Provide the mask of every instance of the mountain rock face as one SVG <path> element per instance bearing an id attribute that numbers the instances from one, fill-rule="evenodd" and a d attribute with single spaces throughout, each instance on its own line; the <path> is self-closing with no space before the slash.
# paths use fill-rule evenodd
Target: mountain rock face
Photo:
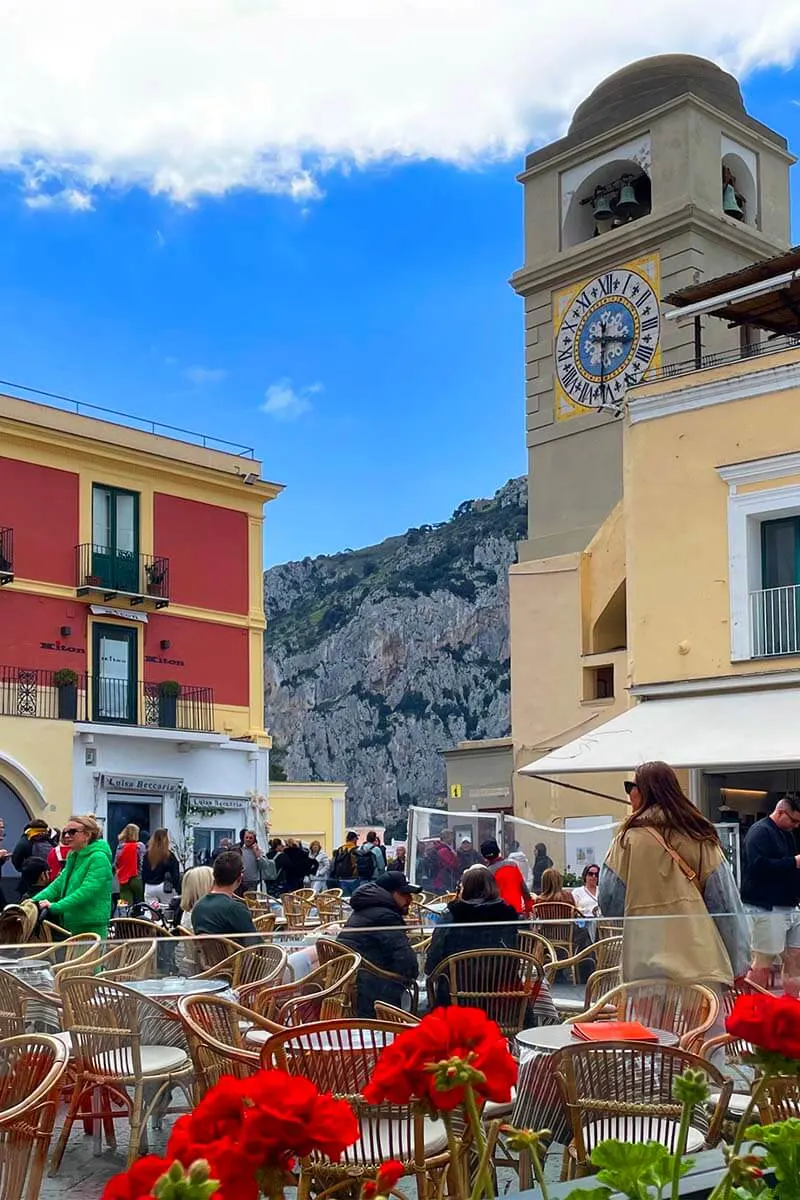
<path id="1" fill-rule="evenodd" d="M 348 784 L 349 822 L 395 824 L 410 803 L 430 805 L 444 794 L 445 774 L 440 751 L 466 739 L 506 737 L 510 729 L 509 692 L 508 568 L 516 559 L 516 543 L 527 534 L 526 479 L 511 480 L 490 500 L 466 501 L 445 524 L 416 528 L 373 547 L 279 565 L 265 572 L 265 596 L 268 621 L 265 662 L 266 721 L 288 780 L 341 780 Z"/>

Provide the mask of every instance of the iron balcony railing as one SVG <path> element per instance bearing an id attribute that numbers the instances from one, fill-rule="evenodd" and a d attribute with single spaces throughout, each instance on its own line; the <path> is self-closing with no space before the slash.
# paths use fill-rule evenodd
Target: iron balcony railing
<path id="1" fill-rule="evenodd" d="M 800 654 L 800 586 L 795 585 L 754 591 L 750 596 L 751 643 L 753 657 L 769 657 L 783 655 Z"/>
<path id="2" fill-rule="evenodd" d="M 148 599 L 154 602 L 156 608 L 166 607 L 169 602 L 169 560 L 164 557 L 121 551 L 90 543 L 76 546 L 76 586 L 79 596 L 94 593 L 102 594 L 104 600 L 110 600 L 119 595 L 130 597 L 132 603 L 142 603 Z"/>
<path id="3" fill-rule="evenodd" d="M 0 585 L 10 583 L 14 579 L 13 546 L 13 529 L 9 527 L 0 527 Z"/>
<path id="4" fill-rule="evenodd" d="M 730 350 L 713 353 L 700 353 L 691 358 L 677 362 L 664 363 L 659 367 L 650 369 L 643 382 L 647 383 L 681 376 L 699 371 L 780 352 L 791 349 L 800 349 L 800 335 L 784 335 L 765 340 L 742 347 L 736 347 Z"/>
<path id="5" fill-rule="evenodd" d="M 147 681 L 130 681 L 79 674 L 65 670 L 56 671 L 0 665 L 0 716 L 21 716 L 132 725 L 147 728 L 161 728 L 192 732 L 215 732 L 214 689 L 179 684 L 176 692 L 174 686 Z"/>

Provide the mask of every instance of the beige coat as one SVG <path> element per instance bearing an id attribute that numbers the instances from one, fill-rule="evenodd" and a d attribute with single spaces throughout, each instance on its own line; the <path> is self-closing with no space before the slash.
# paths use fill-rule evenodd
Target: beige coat
<path id="1" fill-rule="evenodd" d="M 663 977 L 676 981 L 733 984 L 731 960 L 704 897 L 711 878 L 730 874 L 721 848 L 708 842 L 698 842 L 665 827 L 661 810 L 649 810 L 649 821 L 697 875 L 700 889 L 688 879 L 670 855 L 643 826 L 616 835 L 605 860 L 601 893 L 609 898 L 608 909 L 622 906 L 621 884 L 624 891 L 624 913 L 608 911 L 600 903 L 603 915 L 638 919 L 625 921 L 623 941 L 623 980 Z M 621 902 L 617 906 L 610 902 L 615 893 Z M 717 883 L 709 891 L 717 893 Z"/>

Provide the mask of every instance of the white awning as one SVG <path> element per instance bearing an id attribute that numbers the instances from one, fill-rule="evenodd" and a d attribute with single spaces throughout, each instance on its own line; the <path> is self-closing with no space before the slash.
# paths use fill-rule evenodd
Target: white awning
<path id="1" fill-rule="evenodd" d="M 796 766 L 800 761 L 800 688 L 780 688 L 763 691 L 740 691 L 707 695 L 642 701 L 625 713 L 597 727 L 521 769 L 519 773 L 536 776 L 556 776 L 570 773 L 630 771 L 644 761 L 662 760 L 677 768 L 734 770 L 738 768 Z"/>

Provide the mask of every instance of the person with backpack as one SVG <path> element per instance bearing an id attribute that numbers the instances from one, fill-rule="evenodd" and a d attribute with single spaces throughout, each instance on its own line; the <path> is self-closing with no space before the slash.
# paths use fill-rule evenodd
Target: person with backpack
<path id="1" fill-rule="evenodd" d="M 359 882 L 357 857 L 358 835 L 353 830 L 347 833 L 345 843 L 335 851 L 328 878 L 334 882 L 334 886 L 341 887 L 344 895 L 348 896 L 352 894 Z"/>
<path id="2" fill-rule="evenodd" d="M 369 831 L 366 836 L 367 847 L 374 857 L 376 866 L 375 874 L 379 874 L 385 872 L 387 868 L 387 860 L 384 847 L 381 845 L 379 835 L 374 831 Z"/>
<path id="3" fill-rule="evenodd" d="M 356 849 L 356 858 L 357 888 L 373 880 L 375 876 L 383 872 L 383 865 L 378 866 L 378 861 L 370 843 L 366 842 Z"/>

